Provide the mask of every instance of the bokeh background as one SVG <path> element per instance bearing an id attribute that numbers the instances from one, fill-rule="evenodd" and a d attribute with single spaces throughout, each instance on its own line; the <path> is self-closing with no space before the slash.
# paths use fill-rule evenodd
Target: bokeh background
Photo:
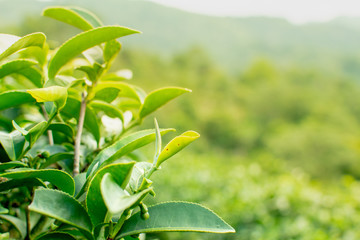
<path id="1" fill-rule="evenodd" d="M 161 127 L 176 127 L 179 133 L 191 129 L 198 131 L 203 137 L 164 165 L 163 170 L 155 175 L 157 201 L 177 200 L 196 201 L 214 210 L 235 228 L 238 233 L 225 235 L 177 233 L 148 236 L 148 239 L 232 239 L 236 240 L 249 239 L 325 239 L 360 239 L 360 181 L 360 18 L 345 16 L 319 22 L 310 19 L 298 22 L 279 17 L 259 16 L 215 16 L 186 11 L 148 1 L 120 0 L 84 0 L 70 1 L 0 0 L 0 32 L 21 35 L 39 31 L 46 33 L 52 49 L 59 45 L 67 38 L 80 32 L 74 28 L 41 16 L 42 8 L 52 5 L 73 5 L 83 7 L 95 13 L 106 24 L 117 24 L 141 30 L 144 34 L 128 37 L 121 41 L 124 47 L 114 67 L 133 70 L 132 83 L 142 86 L 148 92 L 158 87 L 173 85 L 193 89 L 192 93 L 182 97 L 164 107 L 155 115 Z M 153 127 L 151 118 L 144 126 Z M 320 13 L 327 7 L 325 3 L 323 8 L 316 9 Z"/>

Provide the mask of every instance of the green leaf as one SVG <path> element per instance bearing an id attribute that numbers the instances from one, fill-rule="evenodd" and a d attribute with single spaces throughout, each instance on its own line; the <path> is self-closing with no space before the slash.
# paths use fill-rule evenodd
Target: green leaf
<path id="1" fill-rule="evenodd" d="M 62 232 L 51 232 L 39 236 L 34 239 L 37 240 L 75 240 L 77 239 L 68 233 Z"/>
<path id="2" fill-rule="evenodd" d="M 139 116 L 141 119 L 148 115 L 171 100 L 185 93 L 190 92 L 191 92 L 191 90 L 183 88 L 173 87 L 166 87 L 168 88 L 163 88 L 156 90 L 152 92 L 146 97 L 142 106 L 140 110 Z"/>
<path id="3" fill-rule="evenodd" d="M 117 182 L 110 173 L 106 173 L 103 177 L 101 181 L 101 194 L 107 208 L 109 212 L 113 215 L 118 214 L 127 209 L 131 207 L 139 204 L 146 195 L 146 194 L 152 190 L 152 188 L 149 188 L 142 191 L 133 195 L 129 195 L 126 191 L 121 188 Z"/>
<path id="4" fill-rule="evenodd" d="M 95 86 L 92 93 L 89 97 L 89 99 L 95 98 L 96 99 L 105 100 L 102 98 L 109 99 L 109 90 L 113 90 L 112 93 L 112 97 L 111 101 L 112 101 L 117 97 L 126 97 L 134 99 L 140 102 L 141 100 L 134 87 L 129 84 L 121 82 L 109 81 L 103 81 L 105 82 L 101 82 Z"/>
<path id="5" fill-rule="evenodd" d="M 165 203 L 161 203 L 148 208 L 150 218 L 146 220 L 141 219 L 139 212 L 135 214 L 126 221 L 123 226 L 118 237 L 119 238 L 135 234 L 144 233 L 178 231 L 204 232 L 213 233 L 230 233 L 235 232 L 233 228 L 225 222 L 212 211 L 200 205 L 192 203 L 182 202 L 167 202 Z"/>
<path id="6" fill-rule="evenodd" d="M 93 111 L 92 109 L 87 106 L 85 115 L 84 126 L 94 137 L 97 142 L 101 141 L 100 140 L 100 130 L 98 120 L 96 115 Z M 78 121 L 79 117 L 79 116 L 81 101 L 72 97 L 68 97 L 65 107 L 63 108 L 61 113 L 66 115 L 66 116 L 70 118 L 75 117 Z"/>
<path id="7" fill-rule="evenodd" d="M 16 217 L 9 215 L 0 215 L 0 218 L 5 220 L 10 223 L 17 229 L 20 234 L 22 238 L 25 238 L 27 232 L 26 227 L 26 222 Z"/>
<path id="8" fill-rule="evenodd" d="M 72 139 L 75 134 L 74 129 L 69 125 L 65 123 L 53 123 L 49 125 L 48 130 L 61 132 L 62 133 L 66 135 Z"/>
<path id="9" fill-rule="evenodd" d="M 6 208 L 4 208 L 0 203 L 0 214 L 6 214 L 10 211 Z"/>
<path id="10" fill-rule="evenodd" d="M 73 178 L 67 173 L 63 171 L 55 169 L 44 169 L 40 170 L 30 169 L 16 169 L 16 171 L 9 172 L 3 173 L 0 174 L 0 177 L 3 177 L 11 179 L 35 178 L 38 178 L 51 183 L 56 186 L 63 191 L 71 195 L 73 195 L 75 190 L 75 184 Z"/>
<path id="11" fill-rule="evenodd" d="M 35 99 L 28 93 L 24 90 L 14 90 L 10 91 L 7 91 L 0 94 L 0 110 L 6 109 L 8 108 L 17 106 L 21 104 L 27 103 L 31 103 L 35 102 Z M 11 99 L 11 101 L 8 101 L 8 99 Z"/>
<path id="12" fill-rule="evenodd" d="M 155 149 L 155 159 L 157 159 L 161 152 L 162 145 L 162 141 L 159 127 L 158 123 L 155 117 L 154 120 L 156 134 Z"/>
<path id="13" fill-rule="evenodd" d="M 44 34 L 42 33 L 33 33 L 20 38 L 18 37 L 13 35 L 5 34 L 0 34 L 0 60 L 1 60 L 10 55 L 20 50 L 25 48 L 34 46 L 42 48 L 45 42 L 46 38 Z"/>
<path id="14" fill-rule="evenodd" d="M 77 228 L 85 231 L 91 235 L 92 227 L 91 221 L 85 209 L 76 199 L 69 195 L 63 192 L 55 190 L 45 189 L 37 189 L 34 195 L 33 202 L 29 206 L 29 210 L 48 216 L 65 223 L 73 226 Z"/>
<path id="15" fill-rule="evenodd" d="M 120 163 L 110 164 L 98 171 L 92 179 L 89 186 L 86 197 L 86 204 L 89 214 L 94 225 L 98 225 L 104 221 L 107 211 L 107 209 L 101 196 L 100 184 L 103 177 L 107 172 L 113 175 L 115 180 L 120 186 L 125 187 L 129 180 L 131 175 L 131 172 L 135 162 L 128 163 Z"/>
<path id="16" fill-rule="evenodd" d="M 89 30 L 95 27 L 100 27 L 102 24 L 98 18 L 95 15 L 88 11 L 84 9 L 77 8 L 71 7 L 49 7 L 44 10 L 42 14 L 44 16 L 50 17 L 59 21 L 61 21 L 85 31 Z"/>
<path id="17" fill-rule="evenodd" d="M 26 68 L 19 71 L 18 74 L 19 74 L 25 77 L 31 81 L 36 87 L 41 88 L 43 84 L 43 77 L 41 73 L 38 69 L 32 67 L 30 68 Z"/>
<path id="18" fill-rule="evenodd" d="M 0 172 L 2 172 L 6 170 L 18 167 L 26 167 L 28 166 L 24 163 L 19 161 L 10 161 L 12 162 L 0 163 Z"/>
<path id="19" fill-rule="evenodd" d="M 58 86 L 52 86 L 50 87 L 27 90 L 27 92 L 31 94 L 32 97 L 36 99 L 37 102 L 55 102 L 57 105 L 58 109 L 62 109 L 65 105 L 67 97 L 67 88 Z"/>
<path id="20" fill-rule="evenodd" d="M 105 27 L 101 27 L 84 32 L 77 35 L 66 42 L 59 48 L 54 56 L 51 60 L 49 66 L 49 71 L 48 75 L 50 79 L 54 78 L 57 73 L 61 68 L 64 65 L 70 60 L 78 55 L 84 51 L 90 48 L 105 42 L 124 36 L 136 33 L 138 33 L 138 31 L 123 27 L 117 26 L 107 26 Z"/>
<path id="21" fill-rule="evenodd" d="M 129 153 L 133 151 L 154 141 L 155 139 L 155 131 L 151 129 L 152 130 L 145 130 L 136 132 L 121 139 L 116 142 L 110 146 L 104 149 L 97 155 L 88 169 L 87 176 L 88 176 L 94 172 L 102 166 L 108 164 Z M 174 130 L 172 129 L 164 129 L 160 131 L 162 135 Z"/>
<path id="22" fill-rule="evenodd" d="M 33 145 L 37 140 L 45 131 L 47 126 L 47 122 L 45 121 L 43 121 L 39 123 L 35 125 L 35 126 L 28 130 L 28 132 L 27 136 L 24 137 L 29 141 L 30 145 L 30 146 L 34 146 Z"/>
<path id="23" fill-rule="evenodd" d="M 0 192 L 3 192 L 14 188 L 27 187 L 41 186 L 46 187 L 45 183 L 40 180 L 36 178 L 24 178 L 22 179 L 14 179 L 3 182 L 0 182 Z"/>
<path id="24" fill-rule="evenodd" d="M 124 120 L 122 112 L 117 108 L 111 104 L 103 101 L 98 100 L 94 100 L 88 105 L 94 109 L 100 110 L 110 117 L 114 118 L 118 118 L 123 122 Z"/>
<path id="25" fill-rule="evenodd" d="M 14 60 L 0 65 L 0 78 L 2 78 L 8 75 L 15 73 L 19 73 L 19 71 L 30 67 L 36 64 L 37 64 L 37 62 L 32 60 L 22 59 L 17 59 L 19 60 Z"/>
<path id="26" fill-rule="evenodd" d="M 46 161 L 46 162 L 41 165 L 40 168 L 41 169 L 43 169 L 51 165 L 52 164 L 56 163 L 56 162 L 68 159 L 73 159 L 74 157 L 74 153 L 70 152 L 61 152 L 50 156 Z"/>
<path id="27" fill-rule="evenodd" d="M 141 187 L 144 181 L 148 181 L 150 180 L 146 180 L 146 176 L 150 171 L 153 167 L 153 166 L 151 163 L 147 162 L 137 162 L 134 167 L 132 173 L 129 183 L 130 190 L 133 192 L 137 192 Z"/>
<path id="28" fill-rule="evenodd" d="M 121 44 L 116 40 L 112 40 L 105 43 L 103 56 L 105 61 L 107 62 L 111 62 L 117 55 L 120 52 L 121 48 Z"/>
<path id="29" fill-rule="evenodd" d="M 25 143 L 25 138 L 21 134 L 21 133 L 17 131 L 14 131 L 8 134 L 6 133 L 0 132 L 0 142 L 6 152 L 8 156 L 11 160 L 17 160 L 22 154 Z"/>
<path id="30" fill-rule="evenodd" d="M 196 132 L 194 131 L 187 131 L 171 140 L 164 148 L 159 155 L 157 159 L 156 166 L 159 167 L 161 163 L 162 163 L 166 160 L 180 151 L 188 145 L 195 140 L 201 136 Z"/>

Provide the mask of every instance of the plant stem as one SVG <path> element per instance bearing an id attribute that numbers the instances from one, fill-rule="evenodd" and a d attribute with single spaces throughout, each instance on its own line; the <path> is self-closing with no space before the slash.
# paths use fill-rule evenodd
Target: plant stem
<path id="1" fill-rule="evenodd" d="M 51 130 L 48 130 L 47 132 L 49 141 L 49 145 L 54 145 L 53 135 Z M 47 122 L 49 118 L 45 108 L 44 105 L 41 105 L 41 108 L 45 119 Z"/>
<path id="2" fill-rule="evenodd" d="M 78 128 L 75 141 L 74 154 L 73 176 L 75 176 L 79 174 L 80 170 L 80 153 L 81 139 L 83 128 L 86 110 L 86 99 L 84 91 L 82 94 L 82 102 L 81 102 L 79 118 L 78 124 Z"/>
<path id="3" fill-rule="evenodd" d="M 112 232 L 110 232 L 110 237 L 107 239 L 113 239 L 115 238 L 117 234 L 120 230 L 125 221 L 126 220 L 130 217 L 131 213 L 131 210 L 130 209 L 126 209 L 121 216 L 117 223 L 114 227 Z"/>

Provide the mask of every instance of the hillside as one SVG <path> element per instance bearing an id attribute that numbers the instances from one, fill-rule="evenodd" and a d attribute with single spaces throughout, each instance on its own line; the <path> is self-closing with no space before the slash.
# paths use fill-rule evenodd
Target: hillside
<path id="1" fill-rule="evenodd" d="M 151 2 L 143 1 L 106 0 L 101 2 L 90 0 L 78 0 L 75 4 L 69 0 L 45 1 L 15 0 L 11 1 L 2 1 L 0 12 L 1 31 L 5 25 L 14 25 L 25 16 L 39 16 L 44 7 L 50 5 L 75 5 L 84 7 L 96 13 L 107 24 L 119 24 L 141 30 L 144 34 L 130 37 L 124 41 L 127 47 L 138 47 L 167 56 L 187 49 L 191 46 L 198 45 L 208 51 L 213 59 L 226 69 L 236 73 L 246 68 L 255 60 L 259 58 L 266 58 L 275 62 L 280 66 L 298 65 L 308 67 L 316 66 L 329 71 L 350 73 L 352 75 L 359 75 L 357 67 L 360 63 L 360 59 L 356 53 L 360 52 L 360 25 L 358 19 L 340 18 L 327 23 L 314 23 L 302 25 L 294 25 L 282 19 L 259 17 L 244 18 L 226 17 L 216 17 L 200 15 L 162 6 Z M 42 23 L 50 22 L 53 20 L 42 18 Z"/>

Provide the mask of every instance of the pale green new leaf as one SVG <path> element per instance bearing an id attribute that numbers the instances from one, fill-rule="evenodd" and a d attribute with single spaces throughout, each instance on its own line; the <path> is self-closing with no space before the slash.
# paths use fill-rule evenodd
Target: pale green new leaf
<path id="1" fill-rule="evenodd" d="M 37 102 L 55 102 L 57 105 L 58 109 L 62 109 L 65 105 L 67 97 L 67 88 L 58 86 L 52 86 L 50 87 L 42 88 L 27 90 L 27 92 L 31 94 L 32 97 L 36 99 Z"/>
<path id="2" fill-rule="evenodd" d="M 10 91 L 7 91 L 0 94 L 0 110 L 6 109 L 8 108 L 17 106 L 21 104 L 27 103 L 31 103 L 35 102 L 35 99 L 28 93 L 24 90 L 14 90 Z M 8 100 L 11 99 L 11 101 Z"/>
<path id="3" fill-rule="evenodd" d="M 43 85 L 43 77 L 40 71 L 37 69 L 33 67 L 29 67 L 31 68 L 25 68 L 21 70 L 18 72 L 17 73 L 25 77 L 31 81 L 36 87 L 41 88 Z"/>
<path id="4" fill-rule="evenodd" d="M 116 239 L 131 235 L 142 233 L 162 232 L 181 231 L 217 233 L 230 233 L 235 232 L 233 228 L 224 221 L 212 211 L 198 204 L 183 202 L 167 202 L 165 203 L 161 203 L 148 208 L 150 218 L 146 220 L 141 219 L 139 212 L 130 217 L 124 224 L 119 234 Z"/>
<path id="5" fill-rule="evenodd" d="M 45 189 L 37 189 L 34 196 L 33 201 L 29 207 L 30 210 L 44 215 L 50 217 L 85 231 L 89 235 L 91 235 L 92 229 L 92 224 L 90 218 L 85 209 L 76 199 L 69 195 L 63 192 L 55 190 Z"/>
<path id="6" fill-rule="evenodd" d="M 78 28 L 84 31 L 86 31 L 96 27 L 100 27 L 102 24 L 98 18 L 95 15 L 88 11 L 84 9 L 77 8 L 71 7 L 49 7 L 44 10 L 42 14 L 44 16 L 50 17 L 59 21 L 61 21 Z"/>
<path id="7" fill-rule="evenodd" d="M 161 163 L 162 163 L 169 158 L 174 155 L 195 140 L 201 136 L 196 132 L 194 131 L 187 131 L 171 140 L 164 148 L 158 156 L 156 164 L 157 167 L 159 167 Z"/>
<path id="8" fill-rule="evenodd" d="M 93 100 L 89 105 L 94 109 L 102 111 L 107 115 L 110 117 L 115 118 L 119 118 L 123 123 L 124 119 L 122 112 L 117 108 L 113 105 L 104 101 L 97 100 Z"/>
<path id="9" fill-rule="evenodd" d="M 0 78 L 2 78 L 6 76 L 11 74 L 18 73 L 22 70 L 30 67 L 36 64 L 37 64 L 37 62 L 32 60 L 22 59 L 17 59 L 0 65 Z"/>
<path id="10" fill-rule="evenodd" d="M 66 42 L 61 46 L 59 48 L 54 56 L 51 60 L 49 66 L 49 70 L 48 75 L 50 79 L 54 78 L 58 71 L 70 60 L 80 54 L 84 51 L 95 46 L 108 41 L 131 34 L 138 33 L 138 31 L 123 27 L 117 26 L 107 26 L 93 29 L 86 32 L 81 33 L 72 38 Z"/>
<path id="11" fill-rule="evenodd" d="M 171 100 L 185 93 L 190 92 L 191 92 L 191 90 L 183 88 L 173 87 L 165 87 L 167 88 L 162 88 L 154 91 L 149 94 L 145 99 L 143 104 L 140 110 L 139 115 L 140 119 L 141 119 L 153 112 Z"/>
<path id="12" fill-rule="evenodd" d="M 4 208 L 0 203 L 0 214 L 6 214 L 10 211 L 6 208 Z"/>
<path id="13" fill-rule="evenodd" d="M 123 156 L 141 147 L 146 145 L 155 140 L 155 131 L 151 129 L 152 130 L 145 130 L 136 132 L 121 139 L 116 142 L 110 146 L 102 150 L 96 157 L 91 164 L 88 169 L 87 176 L 88 176 L 94 172 L 102 166 L 113 162 Z M 164 129 L 160 131 L 162 135 L 174 130 L 172 129 Z"/>
<path id="14" fill-rule="evenodd" d="M 93 98 L 98 99 L 105 100 L 109 99 L 109 90 L 117 90 L 115 91 L 111 91 L 113 92 L 112 96 L 111 101 L 115 99 L 117 97 L 125 97 L 134 99 L 140 102 L 141 102 L 141 100 L 135 89 L 132 85 L 126 83 L 113 81 L 105 81 L 101 82 L 95 86 L 92 93 L 89 97 L 90 99 Z M 103 99 L 102 95 L 106 95 L 103 97 L 106 99 Z"/>
<path id="15" fill-rule="evenodd" d="M 121 49 L 121 44 L 116 40 L 112 40 L 107 42 L 106 42 L 104 47 L 104 51 L 103 55 L 105 62 L 111 62 L 117 55 Z"/>
<path id="16" fill-rule="evenodd" d="M 26 222 L 22 220 L 19 218 L 9 215 L 0 215 L 0 219 L 3 219 L 12 224 L 18 231 L 22 237 L 23 238 L 25 238 L 27 232 L 26 227 Z"/>
<path id="17" fill-rule="evenodd" d="M 56 186 L 63 191 L 71 195 L 73 195 L 75 190 L 75 184 L 73 178 L 67 173 L 63 171 L 55 169 L 44 169 L 40 170 L 32 169 L 25 168 L 27 169 L 23 169 L 19 168 L 21 169 L 16 169 L 10 172 L 0 173 L 0 177 L 4 177 L 10 179 L 36 178 L 38 178 L 44 181 L 47 181 L 51 183 Z"/>
<path id="18" fill-rule="evenodd" d="M 142 191 L 133 195 L 131 195 L 122 188 L 118 184 L 110 173 L 106 173 L 103 177 L 101 181 L 101 194 L 107 208 L 109 212 L 113 215 L 118 214 L 127 209 L 137 205 L 146 195 L 146 194 L 152 190 L 152 188 L 149 188 Z"/>
<path id="19" fill-rule="evenodd" d="M 114 178 L 117 184 L 124 188 L 128 182 L 130 178 L 133 166 L 135 162 L 131 162 L 129 163 L 118 163 L 110 164 L 99 170 L 94 176 L 89 184 L 89 185 L 86 197 L 86 204 L 89 214 L 94 225 L 97 225 L 103 222 L 106 215 L 107 211 L 106 205 L 101 197 L 101 189 L 100 187 L 102 178 L 106 173 L 110 173 Z"/>
<path id="20" fill-rule="evenodd" d="M 21 38 L 13 35 L 5 34 L 0 34 L 0 61 L 6 57 L 20 50 L 25 48 L 34 46 L 39 47 L 43 47 L 44 44 L 46 39 L 45 35 L 42 33 L 32 33 Z"/>

